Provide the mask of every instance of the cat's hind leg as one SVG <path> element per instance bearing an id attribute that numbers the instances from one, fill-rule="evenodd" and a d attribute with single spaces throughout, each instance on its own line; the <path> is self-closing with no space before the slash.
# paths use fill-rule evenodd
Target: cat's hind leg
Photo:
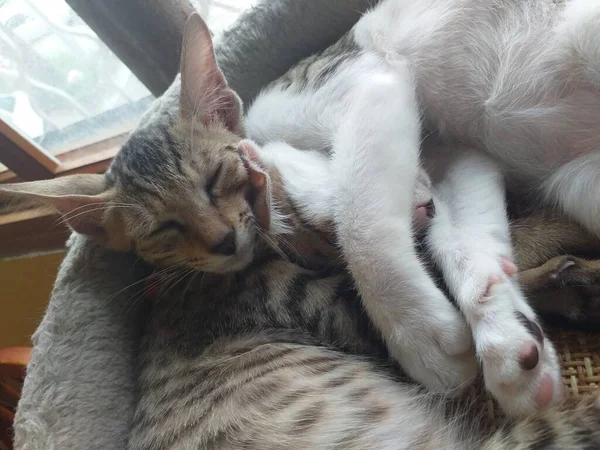
<path id="1" fill-rule="evenodd" d="M 528 304 L 515 277 L 516 267 L 513 263 L 508 221 L 506 216 L 503 178 L 499 169 L 491 159 L 471 149 L 437 147 L 433 150 L 442 169 L 437 168 L 433 177 L 436 214 L 431 221 L 428 233 L 428 246 L 443 275 L 445 281 L 472 329 L 477 355 L 482 364 L 486 386 L 507 413 L 513 415 L 528 414 L 561 398 L 560 370 L 553 345 L 543 334 L 532 309 Z"/>
<path id="2" fill-rule="evenodd" d="M 542 184 L 542 194 L 550 205 L 558 207 L 570 217 L 574 219 L 597 237 L 600 237 L 600 147 L 595 152 L 583 155 L 559 168 Z"/>
<path id="3" fill-rule="evenodd" d="M 541 188 L 541 193 L 551 205 L 557 206 L 598 237 L 600 237 L 600 44 L 600 2 L 585 0 L 572 0 L 566 4 L 563 19 L 558 25 L 556 31 L 556 65 L 563 68 L 564 76 L 571 82 L 569 88 L 581 91 L 580 101 L 569 108 L 565 108 L 556 120 L 569 125 L 565 132 L 565 144 L 561 150 L 566 153 L 570 151 L 574 152 L 572 160 L 553 171 L 544 181 Z"/>
<path id="4" fill-rule="evenodd" d="M 419 259 L 415 250 L 412 227 L 413 194 L 419 168 L 420 124 L 412 80 L 408 68 L 404 67 L 393 73 L 382 70 L 364 75 L 352 95 L 352 102 L 342 118 L 333 142 L 332 171 L 335 175 L 335 200 L 332 206 L 339 242 L 364 303 L 365 309 L 382 335 L 391 354 L 412 377 L 434 391 L 448 393 L 457 392 L 472 381 L 477 369 L 469 330 L 462 316 L 437 287 Z"/>

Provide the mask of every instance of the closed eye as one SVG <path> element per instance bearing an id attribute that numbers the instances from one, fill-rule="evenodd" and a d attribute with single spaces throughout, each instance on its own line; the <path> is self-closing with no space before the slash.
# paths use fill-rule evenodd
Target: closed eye
<path id="1" fill-rule="evenodd" d="M 214 190 L 217 182 L 220 176 L 222 171 L 223 163 L 221 162 L 216 170 L 212 176 L 208 181 L 206 187 L 206 191 L 210 200 L 211 204 L 216 205 L 216 199 Z"/>
<path id="2" fill-rule="evenodd" d="M 186 229 L 185 225 L 177 221 L 171 220 L 161 223 L 157 228 L 150 233 L 150 238 L 167 232 L 174 231 L 181 233 L 185 233 Z"/>

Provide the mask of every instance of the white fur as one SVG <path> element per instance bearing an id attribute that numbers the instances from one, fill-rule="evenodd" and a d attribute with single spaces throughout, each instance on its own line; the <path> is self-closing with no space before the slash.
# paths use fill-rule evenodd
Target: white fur
<path id="1" fill-rule="evenodd" d="M 538 388 L 545 377 L 550 377 L 556 387 L 561 384 L 561 374 L 553 344 L 544 338 L 543 346 L 538 346 L 541 361 L 535 369 L 525 372 L 519 365 L 519 358 L 524 345 L 532 341 L 531 334 L 518 319 L 517 313 L 521 313 L 531 321 L 537 321 L 536 316 L 523 295 L 516 280 L 508 277 L 503 270 L 501 258 L 512 259 L 508 220 L 505 213 L 504 182 L 500 169 L 494 160 L 472 149 L 455 146 L 449 149 L 438 146 L 425 146 L 425 164 L 432 169 L 436 213 L 431 222 L 428 237 L 428 243 L 435 261 L 441 269 L 448 287 L 458 304 L 473 332 L 477 355 L 483 367 L 486 386 L 507 413 L 517 414 L 536 409 L 535 399 Z M 501 281 L 491 287 L 489 293 L 484 297 L 491 276 L 497 276 Z M 561 390 L 554 391 L 555 401 L 561 398 Z"/>
<path id="2" fill-rule="evenodd" d="M 476 374 L 476 365 L 471 356 L 471 340 L 463 319 L 430 278 L 417 257 L 412 238 L 412 196 L 400 195 L 405 192 L 413 193 L 418 172 L 420 133 L 418 112 L 411 76 L 406 66 L 404 71 L 391 71 L 386 68 L 375 68 L 355 89 L 353 103 L 340 121 L 340 126 L 334 137 L 332 166 L 337 178 L 334 215 L 338 236 L 350 269 L 362 295 L 366 309 L 377 328 L 381 331 L 391 353 L 413 377 L 421 380 L 434 390 L 448 392 L 462 387 Z M 441 365 L 446 369 L 442 376 L 438 369 Z"/>
<path id="3" fill-rule="evenodd" d="M 455 357 L 467 347 L 462 319 L 450 310 L 443 295 L 437 290 L 416 257 L 410 229 L 411 201 L 419 164 L 419 107 L 426 127 L 438 130 L 442 142 L 459 141 L 483 150 L 498 161 L 452 153 L 437 189 L 439 215 L 434 221 L 429 242 L 446 281 L 473 329 L 476 348 L 483 364 L 487 386 L 510 414 L 528 412 L 536 407 L 534 399 L 544 375 L 551 376 L 558 400 L 558 365 L 552 345 L 546 340 L 538 368 L 525 373 L 518 365 L 519 348 L 533 337 L 514 317 L 517 310 L 532 320 L 534 316 L 513 279 L 493 286 L 489 300 L 479 302 L 491 276 L 502 275 L 499 257 L 511 255 L 504 205 L 502 173 L 521 186 L 538 190 L 600 236 L 597 193 L 600 189 L 597 155 L 600 145 L 600 1 L 572 0 L 564 7 L 547 0 L 519 2 L 505 0 L 385 0 L 360 20 L 352 32 L 363 54 L 344 63 L 332 79 L 316 90 L 282 90 L 276 87 L 258 97 L 248 114 L 249 135 L 262 143 L 278 139 L 296 147 L 324 151 L 334 148 L 330 177 L 336 181 L 334 214 L 342 247 L 364 299 L 366 309 L 384 335 L 391 352 L 414 377 L 432 389 L 453 390 L 469 379 L 471 363 Z M 316 218 L 332 214 L 329 206 L 312 213 Z M 438 146 L 435 158 L 428 160 L 435 166 L 441 154 Z"/>
<path id="4" fill-rule="evenodd" d="M 418 169 L 420 133 L 419 118 L 410 74 L 406 66 L 402 75 L 381 65 L 379 58 L 365 54 L 356 64 L 356 76 L 343 79 L 335 88 L 339 99 L 352 92 L 352 102 L 344 102 L 342 107 L 324 109 L 316 125 L 324 127 L 325 118 L 330 122 L 329 129 L 338 131 L 318 137 L 325 148 L 333 147 L 333 157 L 331 161 L 311 151 L 306 154 L 279 143 L 266 145 L 261 152 L 265 162 L 275 164 L 286 182 L 289 193 L 310 217 L 320 220 L 334 217 L 341 245 L 368 312 L 385 339 L 392 354 L 412 376 L 437 392 L 451 392 L 466 386 L 476 373 L 476 365 L 471 353 L 472 343 L 465 321 L 435 285 L 416 256 L 412 236 L 413 196 L 404 197 L 399 193 L 414 192 Z M 294 129 L 289 139 L 299 145 L 293 133 L 302 131 L 291 123 L 287 129 Z M 372 159 L 373 148 L 381 153 Z M 252 138 L 261 133 L 251 129 Z M 363 120 L 367 110 L 370 121 Z M 308 136 L 307 143 L 317 144 Z M 310 101 L 320 101 L 318 95 Z"/>
<path id="5" fill-rule="evenodd" d="M 561 208 L 569 215 L 590 230 L 597 232 L 600 228 L 600 153 L 596 152 L 583 155 L 561 167 L 541 185 L 547 201 Z"/>
<path id="6" fill-rule="evenodd" d="M 310 219 L 313 224 L 322 225 L 332 218 L 328 212 L 331 207 L 334 194 L 331 188 L 332 179 L 330 159 L 318 151 L 301 151 L 283 142 L 274 142 L 266 145 L 260 149 L 260 155 L 264 164 L 276 166 L 285 183 L 286 192 L 290 193 L 291 197 L 297 201 L 296 205 L 304 216 Z"/>

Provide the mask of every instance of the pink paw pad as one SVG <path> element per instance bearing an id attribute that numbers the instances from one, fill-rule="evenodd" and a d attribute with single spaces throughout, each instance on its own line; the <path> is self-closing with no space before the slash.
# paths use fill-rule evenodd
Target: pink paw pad
<path id="1" fill-rule="evenodd" d="M 416 205 L 415 209 L 413 213 L 413 226 L 416 232 L 422 231 L 426 228 L 429 223 L 430 219 L 434 217 L 435 213 L 435 206 L 432 199 L 430 201 L 424 204 Z"/>
<path id="2" fill-rule="evenodd" d="M 513 276 L 518 272 L 518 268 L 517 267 L 513 262 L 508 259 L 504 257 L 501 257 L 501 266 L 503 271 L 508 277 L 512 277 Z"/>
<path id="3" fill-rule="evenodd" d="M 544 336 L 540 327 L 536 322 L 529 319 L 521 312 L 516 312 L 517 318 L 521 323 L 533 337 L 536 340 L 528 341 L 523 344 L 519 357 L 520 366 L 523 370 L 530 371 L 537 367 L 540 359 L 540 351 L 538 347 L 538 343 L 543 351 L 544 345 Z"/>
<path id="4" fill-rule="evenodd" d="M 491 275 L 488 280 L 488 281 L 485 292 L 480 300 L 482 302 L 489 298 L 491 289 L 495 285 L 503 282 L 503 278 L 498 275 Z"/>
<path id="5" fill-rule="evenodd" d="M 523 346 L 519 355 L 519 359 L 520 365 L 523 370 L 530 371 L 534 369 L 538 366 L 539 360 L 539 351 L 537 346 L 534 341 L 527 341 Z"/>
<path id="6" fill-rule="evenodd" d="M 536 404 L 539 408 L 543 408 L 547 406 L 552 402 L 554 395 L 554 385 L 551 375 L 545 374 L 542 378 L 537 391 L 534 398 Z"/>

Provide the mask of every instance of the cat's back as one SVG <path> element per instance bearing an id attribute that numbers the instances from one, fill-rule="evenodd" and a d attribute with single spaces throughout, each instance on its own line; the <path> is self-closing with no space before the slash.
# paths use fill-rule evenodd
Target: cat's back
<path id="1" fill-rule="evenodd" d="M 515 1 L 511 0 L 384 0 L 365 14 L 348 34 L 327 50 L 304 60 L 261 93 L 248 111 L 249 135 L 261 143 L 281 139 L 298 148 L 321 148 L 318 138 L 320 134 L 333 132 L 337 122 L 353 96 L 353 89 L 363 78 L 379 71 L 391 69 L 408 64 L 413 72 L 419 98 L 428 126 L 456 136 L 478 135 L 487 110 L 511 99 L 502 97 L 506 91 L 514 91 L 514 98 L 533 103 L 541 99 L 532 97 L 532 92 L 547 96 L 549 88 L 532 89 L 531 83 L 540 82 L 540 71 L 546 62 L 545 48 L 550 48 L 552 29 L 564 7 L 563 3 L 550 0 Z M 302 131 L 295 132 L 298 123 L 303 124 Z"/>
<path id="2" fill-rule="evenodd" d="M 261 94 L 249 111 L 249 134 L 262 143 L 271 140 L 283 140 L 298 148 L 326 150 L 349 103 L 356 97 L 354 89 L 364 78 L 383 71 L 404 71 L 410 66 L 426 130 L 435 130 L 447 142 L 458 141 L 486 149 L 525 181 L 538 179 L 566 162 L 600 145 L 595 119 L 600 113 L 600 95 L 598 91 L 600 67 L 597 57 L 600 29 L 597 25 L 600 14 L 600 3 L 581 0 L 560 1 L 550 0 L 517 1 L 513 0 L 384 0 L 365 15 L 343 40 L 322 54 L 306 60 Z"/>
<path id="3" fill-rule="evenodd" d="M 509 170 L 518 173 L 520 178 L 534 180 L 600 144 L 594 117 L 600 115 L 598 44 L 600 37 L 600 3 L 581 0 L 534 0 L 526 1 L 504 0 L 427 0 L 421 1 L 385 0 L 365 16 L 355 27 L 354 34 L 358 45 L 366 51 L 378 55 L 392 67 L 403 60 L 411 67 L 426 128 L 436 130 L 445 140 L 466 142 L 485 149 L 501 160 Z"/>
<path id="4" fill-rule="evenodd" d="M 461 449 L 454 441 L 459 439 L 452 429 L 436 435 L 441 409 L 415 387 L 398 382 L 392 369 L 379 359 L 341 351 L 334 336 L 342 330 L 350 331 L 344 324 L 344 311 L 323 307 L 335 298 L 328 290 L 336 287 L 337 278 L 327 279 L 328 287 L 313 279 L 300 281 L 300 274 L 285 264 L 271 269 L 271 288 L 249 289 L 247 282 L 225 281 L 217 288 L 231 295 L 230 287 L 251 292 L 253 303 L 237 300 L 234 312 L 230 299 L 204 292 L 205 298 L 185 294 L 190 303 L 157 304 L 145 334 L 139 380 L 139 397 L 128 447 L 132 450 L 205 448 L 258 450 L 339 448 L 350 449 L 381 448 L 391 444 L 395 449 L 413 449 L 412 444 L 426 443 L 449 449 Z M 319 334 L 319 320 L 305 321 L 308 314 L 315 319 L 318 308 L 335 313 L 324 322 L 330 329 L 325 331 L 331 338 Z M 291 303 L 289 307 L 263 308 L 280 302 Z M 345 337 L 347 346 L 356 338 L 349 332 Z M 286 297 L 285 291 L 294 293 L 294 298 Z M 199 306 L 208 300 L 211 306 Z"/>
<path id="5" fill-rule="evenodd" d="M 344 273 L 316 273 L 285 261 L 269 261 L 243 273 L 224 276 L 202 275 L 180 288 L 167 289 L 168 297 L 157 299 L 144 335 L 139 381 L 140 399 L 136 412 L 130 444 L 130 449 L 163 448 L 318 448 L 323 439 L 331 430 L 352 429 L 352 439 L 343 433 L 339 436 L 352 447 L 354 439 L 366 446 L 366 438 L 377 423 L 390 422 L 390 431 L 404 421 L 393 411 L 402 406 L 391 399 L 400 395 L 410 401 L 413 389 L 393 382 L 394 371 L 385 364 L 378 338 L 374 335 L 350 281 Z M 343 417 L 336 416 L 334 412 L 341 407 L 350 408 Z"/>
<path id="6" fill-rule="evenodd" d="M 532 85 L 548 74 L 544 66 L 552 56 L 548 54 L 553 46 L 553 28 L 565 6 L 552 0 L 515 1 L 511 0 L 426 0 L 421 1 L 385 0 L 365 16 L 355 27 L 355 37 L 360 47 L 381 56 L 393 65 L 399 61 L 406 61 L 413 69 L 419 97 L 426 110 L 426 118 L 435 118 L 434 127 L 440 127 L 459 136 L 479 125 L 479 118 L 485 117 L 487 108 L 505 100 L 498 98 L 508 90 L 515 90 L 513 98 L 534 103 L 540 101 L 547 92 Z M 548 85 L 556 80 L 547 79 Z M 531 98 L 536 92 L 539 98 Z M 521 98 L 525 92 L 527 99 Z"/>
<path id="7" fill-rule="evenodd" d="M 143 376 L 141 400 L 135 418 L 129 448 L 133 450 L 160 448 L 165 449 L 215 448 L 224 449 L 299 449 L 340 448 L 349 449 L 382 448 L 390 444 L 399 449 L 415 448 L 410 443 L 431 443 L 450 449 L 455 448 L 451 430 L 432 439 L 436 431 L 428 417 L 435 410 L 429 410 L 427 397 L 419 396 L 417 389 L 396 382 L 384 371 L 377 371 L 368 360 L 316 345 L 278 342 L 258 343 L 267 336 L 256 336 L 216 343 L 202 355 L 181 365 L 170 363 L 170 370 L 157 368 L 152 377 Z"/>

